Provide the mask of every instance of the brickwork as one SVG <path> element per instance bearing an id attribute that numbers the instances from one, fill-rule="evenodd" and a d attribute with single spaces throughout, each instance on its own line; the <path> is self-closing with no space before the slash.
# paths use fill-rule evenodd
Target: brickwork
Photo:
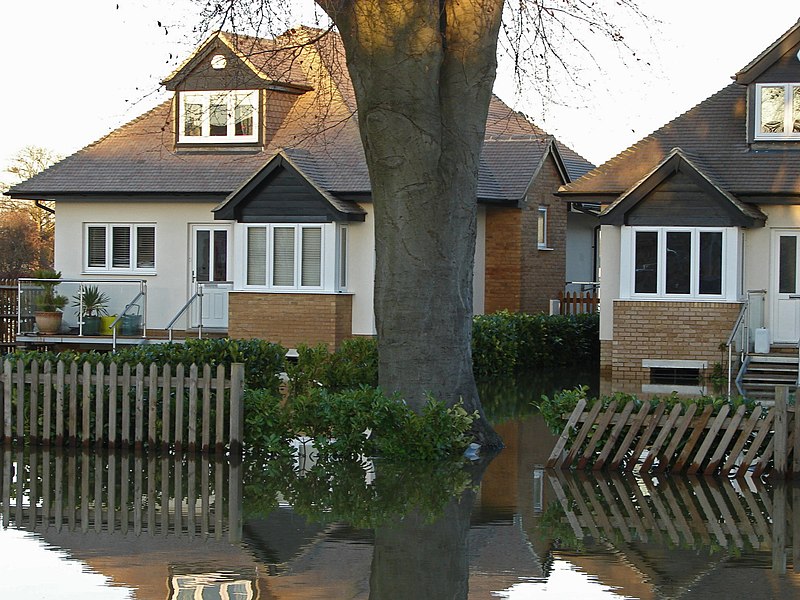
<path id="1" fill-rule="evenodd" d="M 558 292 L 564 289 L 566 262 L 566 235 L 567 205 L 553 195 L 562 181 L 552 159 L 547 159 L 531 187 L 523 207 L 487 207 L 486 214 L 485 255 L 485 312 L 489 313 L 504 309 L 527 312 L 548 312 L 549 300 L 558 297 Z M 538 210 L 540 206 L 548 206 L 548 250 L 539 250 L 538 245 Z"/>
<path id="2" fill-rule="evenodd" d="M 529 191 L 526 205 L 522 212 L 522 284 L 521 309 L 525 312 L 549 312 L 549 300 L 558 298 L 559 292 L 563 292 L 566 278 L 566 253 L 567 203 L 552 194 L 561 186 L 562 180 L 553 160 L 549 159 L 543 165 L 535 182 Z M 547 250 L 540 250 L 537 243 L 538 235 L 538 210 L 540 206 L 547 207 Z"/>
<path id="3" fill-rule="evenodd" d="M 601 371 L 609 365 L 613 390 L 640 393 L 642 385 L 649 382 L 649 369 L 642 367 L 642 359 L 697 360 L 708 361 L 709 365 L 720 360 L 721 354 L 719 345 L 725 342 L 738 315 L 741 305 L 737 303 L 683 302 L 654 302 L 615 300 L 613 341 L 604 341 L 601 347 Z"/>
<path id="4" fill-rule="evenodd" d="M 324 342 L 332 351 L 345 339 L 352 337 L 352 296 L 348 294 L 282 294 L 231 292 L 229 296 L 229 334 L 231 338 L 259 338 L 278 343 L 288 348 L 294 348 L 301 344 L 312 345 Z"/>

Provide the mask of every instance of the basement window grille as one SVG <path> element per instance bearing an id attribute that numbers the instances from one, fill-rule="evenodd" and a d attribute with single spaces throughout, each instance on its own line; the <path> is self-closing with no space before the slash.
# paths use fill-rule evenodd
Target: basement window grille
<path id="1" fill-rule="evenodd" d="M 700 375 L 700 369 L 695 368 L 650 367 L 650 383 L 658 385 L 693 386 L 699 386 L 701 378 Z"/>

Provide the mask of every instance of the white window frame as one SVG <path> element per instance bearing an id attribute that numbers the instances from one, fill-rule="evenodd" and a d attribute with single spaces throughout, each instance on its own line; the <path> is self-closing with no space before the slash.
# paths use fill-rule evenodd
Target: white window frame
<path id="1" fill-rule="evenodd" d="M 82 249 L 83 273 L 102 273 L 125 274 L 131 273 L 153 275 L 157 273 L 157 247 L 158 239 L 156 223 L 84 223 Z M 115 228 L 127 228 L 129 232 L 129 258 L 127 267 L 113 267 L 113 232 Z M 89 232 L 90 228 L 103 228 L 105 232 L 104 266 L 89 266 Z M 153 230 L 153 266 L 137 267 L 137 260 L 139 245 L 139 231 L 146 228 Z"/>
<path id="2" fill-rule="evenodd" d="M 551 249 L 548 244 L 548 206 L 539 206 L 537 214 L 537 248 L 540 250 L 549 250 Z"/>
<path id="3" fill-rule="evenodd" d="M 738 276 L 741 258 L 740 239 L 737 227 L 676 227 L 623 226 L 621 231 L 620 262 L 620 298 L 640 300 L 652 299 L 657 300 L 731 302 L 738 302 Z M 666 294 L 666 242 L 667 234 L 672 232 L 691 232 L 691 257 L 690 294 Z M 722 236 L 721 294 L 699 294 L 699 237 L 701 232 L 720 232 Z M 635 293 L 635 240 L 637 232 L 658 232 L 658 255 L 656 293 Z"/>
<path id="4" fill-rule="evenodd" d="M 800 132 L 793 132 L 794 125 L 794 121 L 792 117 L 793 101 L 793 90 L 800 87 L 800 83 L 763 83 L 755 85 L 755 123 L 754 138 L 757 140 L 800 140 Z M 761 131 L 762 124 L 761 119 L 762 115 L 761 104 L 762 90 L 765 88 L 784 88 L 784 131 L 774 133 Z"/>
<path id="5" fill-rule="evenodd" d="M 259 135 L 260 95 L 258 90 L 215 90 L 213 91 L 184 91 L 178 93 L 178 143 L 189 144 L 216 144 L 249 143 L 259 142 Z M 227 136 L 210 136 L 210 107 L 211 97 L 224 94 L 227 105 Z M 243 95 L 248 95 L 248 104 L 253 107 L 253 129 L 250 135 L 235 135 L 235 111 L 238 98 Z M 186 106 L 190 99 L 202 105 L 201 136 L 191 136 L 185 134 L 185 120 L 187 115 Z"/>
<path id="6" fill-rule="evenodd" d="M 239 224 L 240 233 L 236 237 L 239 250 L 238 255 L 245 258 L 238 267 L 235 289 L 258 291 L 287 292 L 338 292 L 337 241 L 339 237 L 335 223 L 254 223 L 252 224 Z M 294 232 L 294 285 L 274 285 L 274 264 L 273 259 L 274 233 L 277 228 L 291 228 Z M 319 229 L 321 233 L 320 258 L 320 285 L 302 285 L 302 239 L 303 231 L 308 229 Z M 265 278 L 265 284 L 248 284 L 248 266 L 249 262 L 248 241 L 251 229 L 262 229 L 266 231 Z"/>

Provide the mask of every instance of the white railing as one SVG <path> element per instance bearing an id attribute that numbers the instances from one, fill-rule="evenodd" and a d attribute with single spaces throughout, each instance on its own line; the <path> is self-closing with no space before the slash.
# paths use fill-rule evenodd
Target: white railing
<path id="1" fill-rule="evenodd" d="M 728 358 L 727 396 L 731 396 L 733 377 L 733 350 L 735 344 L 740 363 L 744 365 L 753 345 L 752 330 L 764 327 L 764 309 L 767 290 L 748 290 L 744 301 L 726 342 Z"/>
<path id="2" fill-rule="evenodd" d="M 168 332 L 168 338 L 170 342 L 173 340 L 173 335 L 174 325 L 183 314 L 196 302 L 198 306 L 198 323 L 197 327 L 198 333 L 198 338 L 202 338 L 203 328 L 203 285 L 199 284 L 196 291 L 178 311 L 168 324 L 166 328 Z"/>

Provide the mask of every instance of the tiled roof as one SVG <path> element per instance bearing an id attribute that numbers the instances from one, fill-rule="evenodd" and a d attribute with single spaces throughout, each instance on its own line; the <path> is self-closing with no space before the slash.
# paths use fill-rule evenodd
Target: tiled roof
<path id="1" fill-rule="evenodd" d="M 724 189 L 739 196 L 800 194 L 800 149 L 782 144 L 767 148 L 768 144 L 761 144 L 759 149 L 751 149 L 747 143 L 746 132 L 746 87 L 732 83 L 701 103 L 576 181 L 561 188 L 566 194 L 618 195 L 628 189 L 662 161 L 673 148 L 681 148 L 685 153 L 701 157 L 707 170 Z"/>
<path id="2" fill-rule="evenodd" d="M 338 35 L 324 35 L 310 45 L 298 44 L 290 64 L 293 71 L 283 74 L 297 84 L 309 83 L 314 89 L 298 97 L 265 148 L 255 150 L 243 148 L 215 149 L 176 149 L 174 142 L 173 101 L 167 101 L 34 177 L 13 187 L 10 193 L 17 197 L 52 197 L 76 194 L 163 194 L 167 202 L 170 194 L 206 194 L 227 196 L 282 151 L 321 189 L 334 193 L 370 193 L 370 184 L 355 113 L 355 97 L 344 63 L 344 55 Z M 552 137 L 493 96 L 487 122 L 487 138 L 480 168 L 479 194 L 482 198 L 514 201 L 520 199 L 552 141 Z M 565 145 L 557 144 L 560 155 L 571 177 L 578 177 L 592 166 Z M 242 51 L 250 47 L 274 48 L 276 42 L 239 36 L 235 42 Z M 317 85 L 321 77 L 328 77 L 335 85 Z M 303 29 L 303 35 L 314 37 L 316 30 Z"/>

